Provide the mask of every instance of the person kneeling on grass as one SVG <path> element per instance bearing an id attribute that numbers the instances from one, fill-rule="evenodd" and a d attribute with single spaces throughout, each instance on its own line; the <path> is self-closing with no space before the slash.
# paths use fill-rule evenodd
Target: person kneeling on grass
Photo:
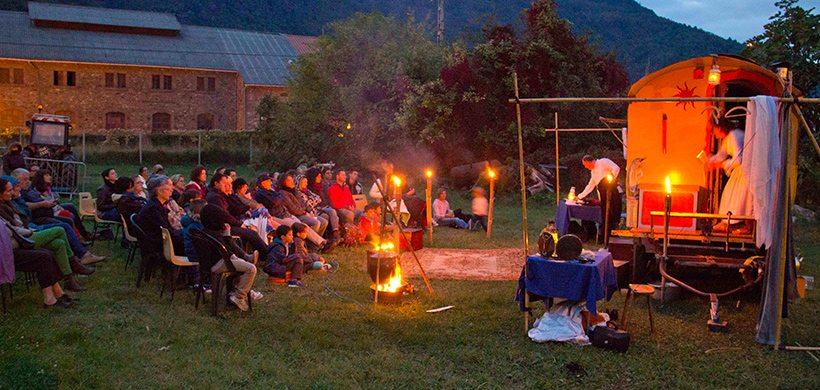
<path id="1" fill-rule="evenodd" d="M 306 240 L 309 227 L 305 224 L 300 222 L 301 223 L 294 223 L 291 227 L 293 232 L 294 248 L 294 253 L 301 258 L 303 265 L 303 269 L 305 273 L 313 270 L 326 271 L 331 268 L 331 264 L 326 264 L 325 260 L 319 255 L 315 253 L 309 253 L 306 246 L 305 240 Z"/>
<path id="2" fill-rule="evenodd" d="M 288 284 L 289 287 L 297 287 L 306 286 L 300 280 L 304 271 L 304 266 L 303 259 L 295 253 L 295 249 L 292 245 L 293 239 L 293 232 L 291 227 L 286 225 L 280 225 L 276 230 L 276 238 L 269 244 L 266 262 L 263 269 L 268 275 L 279 278 L 283 277 L 288 272 L 292 273 Z"/>

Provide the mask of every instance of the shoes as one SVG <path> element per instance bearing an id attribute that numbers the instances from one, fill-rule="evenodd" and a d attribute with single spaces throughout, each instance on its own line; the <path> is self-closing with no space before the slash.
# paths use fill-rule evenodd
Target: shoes
<path id="1" fill-rule="evenodd" d="M 87 232 L 87 231 L 81 235 L 83 236 L 82 237 L 87 240 L 92 241 L 100 238 L 100 237 L 99 233 L 93 234 L 95 233 Z"/>
<path id="2" fill-rule="evenodd" d="M 57 301 L 60 302 L 64 302 L 73 303 L 74 299 L 70 296 L 69 295 L 64 293 L 61 297 L 57 298 Z"/>
<path id="3" fill-rule="evenodd" d="M 64 301 L 60 301 L 59 299 L 53 304 L 49 305 L 44 303 L 43 306 L 44 309 L 48 309 L 53 307 L 57 307 L 57 306 L 65 308 L 71 307 L 73 304 L 70 302 Z"/>
<path id="4" fill-rule="evenodd" d="M 105 260 L 105 256 L 96 256 L 89 252 L 86 252 L 80 260 L 80 262 L 84 265 L 92 264 L 95 263 Z"/>
<path id="5" fill-rule="evenodd" d="M 69 257 L 69 262 L 72 273 L 80 275 L 90 275 L 94 273 L 95 269 L 92 267 L 87 267 L 80 263 L 76 256 Z"/>
<path id="6" fill-rule="evenodd" d="M 255 300 L 260 300 L 265 296 L 261 293 L 253 290 L 251 290 L 249 294 L 252 299 Z"/>
<path id="7" fill-rule="evenodd" d="M 331 239 L 333 240 L 326 241 L 320 252 L 323 254 L 331 252 L 338 244 L 341 240 L 339 239 Z"/>
<path id="8" fill-rule="evenodd" d="M 70 291 L 77 292 L 85 291 L 86 289 L 78 284 L 77 283 L 74 279 L 73 274 L 68 276 L 65 280 L 64 286 L 66 290 Z"/>
<path id="9" fill-rule="evenodd" d="M 247 300 L 238 298 L 236 295 L 231 295 L 229 299 L 231 303 L 232 303 L 237 306 L 237 308 L 241 310 L 242 311 L 246 311 L 250 310 L 248 305 Z"/>
<path id="10" fill-rule="evenodd" d="M 307 285 L 303 283 L 298 280 L 294 279 L 288 282 L 288 287 L 295 287 L 293 288 L 299 287 L 303 287 Z"/>
<path id="11" fill-rule="evenodd" d="M 249 254 L 245 259 L 246 261 L 255 265 L 257 264 L 259 256 L 259 251 L 254 251 L 253 254 Z"/>

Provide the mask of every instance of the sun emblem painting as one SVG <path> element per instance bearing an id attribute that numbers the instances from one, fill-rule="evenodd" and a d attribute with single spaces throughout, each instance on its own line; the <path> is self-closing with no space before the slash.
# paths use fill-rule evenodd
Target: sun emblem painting
<path id="1" fill-rule="evenodd" d="M 680 91 L 676 94 L 672 96 L 681 98 L 700 97 L 694 94 L 696 87 L 689 88 L 685 81 L 683 89 L 682 87 L 678 86 L 675 87 Z M 691 104 L 694 109 L 695 105 L 694 102 L 679 102 L 675 104 L 678 106 L 683 105 L 683 109 L 686 111 L 687 104 Z"/>

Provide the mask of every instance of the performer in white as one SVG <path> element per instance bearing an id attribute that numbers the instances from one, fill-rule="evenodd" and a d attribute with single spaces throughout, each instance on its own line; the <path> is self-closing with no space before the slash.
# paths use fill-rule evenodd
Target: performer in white
<path id="1" fill-rule="evenodd" d="M 606 158 L 595 159 L 592 155 L 586 155 L 582 158 L 584 167 L 591 171 L 591 175 L 590 180 L 583 192 L 576 197 L 579 201 L 584 198 L 597 188 L 598 192 L 598 196 L 601 203 L 601 215 L 602 221 L 606 221 L 606 209 L 607 199 L 610 199 L 609 212 L 609 224 L 608 228 L 611 230 L 617 229 L 620 222 L 620 218 L 622 207 L 621 191 L 618 185 L 618 175 L 620 171 L 620 167 L 610 159 Z M 611 181 L 607 178 L 608 174 L 612 177 Z"/>
<path id="2" fill-rule="evenodd" d="M 723 169 L 729 177 L 721 196 L 718 213 L 726 215 L 730 212 L 734 215 L 754 216 L 752 199 L 749 195 L 749 184 L 741 168 L 743 146 L 745 132 L 739 128 L 737 120 L 724 120 L 721 126 L 716 127 L 715 137 L 722 140 L 721 145 L 717 153 L 706 158 L 706 168 L 711 169 Z M 722 221 L 714 226 L 713 231 L 720 232 L 725 232 L 728 227 L 726 221 Z M 751 234 L 751 221 L 746 221 L 746 226 L 736 232 L 740 234 Z"/>

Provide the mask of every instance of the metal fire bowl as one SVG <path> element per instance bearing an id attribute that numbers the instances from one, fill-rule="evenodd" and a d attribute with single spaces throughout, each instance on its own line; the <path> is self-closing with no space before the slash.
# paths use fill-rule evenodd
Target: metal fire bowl
<path id="1" fill-rule="evenodd" d="M 382 252 L 380 260 L 377 252 L 374 251 L 368 254 L 367 265 L 367 270 L 372 282 L 378 284 L 386 284 L 389 280 L 395 269 L 397 258 L 397 254 L 390 252 Z M 377 268 L 378 270 L 378 275 L 379 279 L 377 282 Z"/>
<path id="2" fill-rule="evenodd" d="M 406 291 L 413 286 L 405 284 L 400 287 L 394 292 L 380 291 L 378 293 L 378 303 L 383 304 L 402 304 L 405 291 Z M 372 292 L 371 299 L 375 301 L 376 293 L 376 284 L 370 286 L 371 292 Z"/>

